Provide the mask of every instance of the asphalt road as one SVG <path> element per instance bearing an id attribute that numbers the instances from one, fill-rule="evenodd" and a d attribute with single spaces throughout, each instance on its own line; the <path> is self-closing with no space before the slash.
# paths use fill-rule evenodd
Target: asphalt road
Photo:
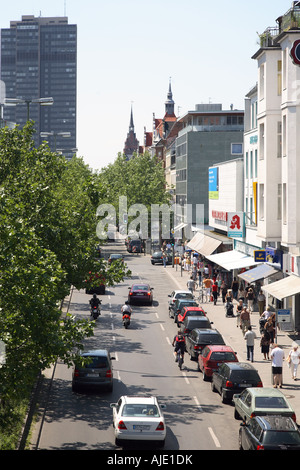
<path id="1" fill-rule="evenodd" d="M 56 366 L 53 381 L 43 419 L 42 427 L 35 431 L 39 434 L 37 448 L 42 450 L 117 450 L 114 440 L 110 403 L 116 402 L 121 395 L 156 395 L 161 403 L 167 405 L 164 411 L 167 428 L 165 450 L 176 451 L 201 450 L 234 450 L 238 448 L 238 433 L 240 422 L 233 419 L 233 405 L 223 405 L 219 395 L 212 392 L 210 382 L 203 382 L 201 373 L 197 371 L 197 364 L 186 354 L 184 367 L 181 372 L 174 360 L 171 343 L 177 331 L 175 323 L 168 315 L 168 294 L 178 287 L 170 272 L 159 265 L 152 266 L 148 256 L 127 253 L 123 244 L 108 244 L 105 249 L 106 256 L 113 252 L 124 252 L 125 260 L 132 272 L 132 278 L 112 288 L 107 289 L 106 295 L 102 297 L 102 315 L 98 318 L 94 337 L 87 340 L 85 348 L 108 348 L 115 357 L 114 366 L 114 388 L 112 393 L 99 392 L 73 393 L 71 389 L 71 369 L 59 362 Z M 132 322 L 128 330 L 123 329 L 120 308 L 127 298 L 129 285 L 139 280 L 148 281 L 154 289 L 154 301 L 152 306 L 133 306 Z M 75 291 L 71 297 L 70 312 L 80 317 L 89 317 L 89 296 L 83 291 Z M 145 448 L 139 444 L 131 446 L 133 450 L 140 450 Z"/>

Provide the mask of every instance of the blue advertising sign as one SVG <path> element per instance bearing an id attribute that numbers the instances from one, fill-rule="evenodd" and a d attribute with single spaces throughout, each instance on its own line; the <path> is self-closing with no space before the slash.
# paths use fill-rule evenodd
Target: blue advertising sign
<path id="1" fill-rule="evenodd" d="M 215 168 L 210 168 L 209 171 L 209 199 L 219 200 L 219 168 L 217 167 Z"/>
<path id="2" fill-rule="evenodd" d="M 267 254 L 265 250 L 256 250 L 258 251 L 254 251 L 254 261 L 257 262 L 266 262 L 267 256 Z"/>

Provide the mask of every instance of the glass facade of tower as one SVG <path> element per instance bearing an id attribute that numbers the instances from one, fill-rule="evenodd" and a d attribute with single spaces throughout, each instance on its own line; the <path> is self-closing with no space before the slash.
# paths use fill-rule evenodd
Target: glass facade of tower
<path id="1" fill-rule="evenodd" d="M 53 106 L 42 106 L 33 103 L 29 104 L 30 119 L 35 121 L 35 142 L 38 146 L 43 140 L 47 140 L 52 150 L 61 149 L 66 157 L 73 156 L 76 145 L 77 62 L 77 25 L 68 25 L 68 19 L 64 17 L 54 18 L 31 17 L 22 17 L 22 21 L 11 22 L 10 29 L 1 29 L 1 80 L 5 83 L 6 91 L 6 98 L 34 99 L 52 97 L 54 101 Z M 27 107 L 22 105 L 4 107 L 4 119 L 15 122 L 21 126 L 25 124 L 27 117 Z M 69 132 L 72 136 L 68 138 L 57 135 L 62 132 Z M 53 136 L 41 137 L 40 132 L 53 133 Z"/>

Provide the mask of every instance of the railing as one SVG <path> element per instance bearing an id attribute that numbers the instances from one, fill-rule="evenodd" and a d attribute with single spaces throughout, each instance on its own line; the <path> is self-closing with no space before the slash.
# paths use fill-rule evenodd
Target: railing
<path id="1" fill-rule="evenodd" d="M 278 36 L 280 32 L 279 27 L 272 27 L 274 28 L 269 27 L 263 33 L 259 35 L 260 39 L 260 47 L 264 48 L 265 47 L 271 47 L 275 45 L 276 45 L 276 39 Z"/>
<path id="2" fill-rule="evenodd" d="M 296 7 L 291 9 L 282 17 L 281 28 L 282 31 L 287 31 L 291 29 L 299 29 L 300 27 L 300 8 Z"/>

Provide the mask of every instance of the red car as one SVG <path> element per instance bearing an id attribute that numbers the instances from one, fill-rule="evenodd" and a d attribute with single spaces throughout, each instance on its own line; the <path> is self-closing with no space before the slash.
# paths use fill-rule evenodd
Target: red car
<path id="1" fill-rule="evenodd" d="M 203 374 L 203 380 L 211 379 L 213 372 L 218 370 L 218 368 L 222 363 L 227 362 L 239 362 L 236 354 L 231 347 L 224 345 L 209 345 L 204 348 L 201 353 L 198 357 L 198 368 Z"/>
<path id="2" fill-rule="evenodd" d="M 151 288 L 149 284 L 140 283 L 138 284 L 133 284 L 129 289 L 128 300 L 130 304 L 137 303 L 146 303 L 150 305 L 152 305 L 153 299 L 153 294 L 152 292 L 153 288 Z"/>
<path id="3" fill-rule="evenodd" d="M 178 314 L 177 319 L 177 324 L 182 323 L 186 316 L 206 316 L 206 312 L 204 311 L 202 307 L 197 307 L 191 306 L 193 307 L 184 307 L 181 312 L 181 313 Z"/>

